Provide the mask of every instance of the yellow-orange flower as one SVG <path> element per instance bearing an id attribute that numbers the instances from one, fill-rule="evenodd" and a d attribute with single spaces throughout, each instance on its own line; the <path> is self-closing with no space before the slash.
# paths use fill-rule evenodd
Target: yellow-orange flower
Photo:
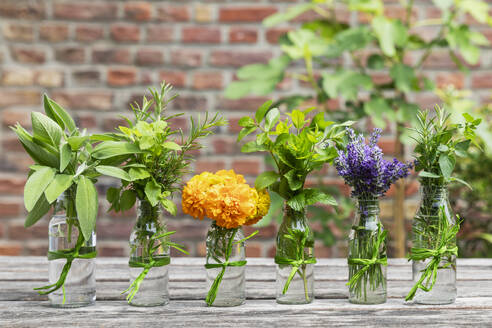
<path id="1" fill-rule="evenodd" d="M 258 222 L 268 211 L 270 203 L 270 198 L 266 190 L 258 192 L 255 188 L 249 187 L 242 175 L 237 174 L 232 170 L 221 170 L 214 174 L 207 172 L 201 174 L 193 177 L 186 185 L 183 190 L 182 203 L 184 213 L 188 214 L 196 218 L 201 219 L 206 216 L 215 221 L 217 225 L 230 229 L 238 227 L 245 224 L 249 225 Z"/>

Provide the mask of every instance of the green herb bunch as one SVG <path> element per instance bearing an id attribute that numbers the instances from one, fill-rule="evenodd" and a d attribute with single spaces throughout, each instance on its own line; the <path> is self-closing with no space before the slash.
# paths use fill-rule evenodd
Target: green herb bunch
<path id="1" fill-rule="evenodd" d="M 119 127 L 117 132 L 98 136 L 102 142 L 94 148 L 93 157 L 100 159 L 113 159 L 113 167 L 107 167 L 105 174 L 121 179 L 122 184 L 121 188 L 109 188 L 107 198 L 115 211 L 123 211 L 132 207 L 137 199 L 149 201 L 152 206 L 156 206 L 160 203 L 170 214 L 175 215 L 177 210 L 175 204 L 169 199 L 176 191 L 180 190 L 181 178 L 187 172 L 192 159 L 191 153 L 202 147 L 196 140 L 205 137 L 212 133 L 214 128 L 225 125 L 226 121 L 218 113 L 210 118 L 207 112 L 203 121 L 190 119 L 191 126 L 189 135 L 186 139 L 181 129 L 172 129 L 169 120 L 184 114 L 166 116 L 166 109 L 168 105 L 177 95 L 169 96 L 172 89 L 171 84 L 162 83 L 160 90 L 149 89 L 152 97 L 149 101 L 144 95 L 141 105 L 136 102 L 130 106 L 135 116 L 132 120 L 123 116 L 128 125 Z"/>
<path id="2" fill-rule="evenodd" d="M 30 227 L 42 218 L 51 208 L 60 207 L 65 207 L 70 232 L 74 226 L 78 231 L 78 237 L 74 248 L 60 251 L 49 251 L 48 260 L 63 258 L 67 260 L 58 281 L 54 284 L 38 288 L 40 294 L 48 294 L 62 288 L 65 293 L 64 284 L 74 258 L 92 258 L 96 256 L 95 250 L 83 253 L 83 246 L 86 241 L 90 240 L 95 227 L 98 208 L 98 196 L 94 183 L 104 167 L 104 160 L 98 160 L 91 157 L 92 147 L 89 135 L 84 131 L 79 130 L 71 116 L 58 104 L 45 95 L 44 100 L 44 107 L 46 115 L 39 112 L 31 112 L 32 135 L 19 124 L 12 128 L 24 148 L 35 163 L 30 167 L 29 176 L 24 189 L 24 203 L 28 213 L 25 222 L 25 227 Z M 68 196 L 58 202 L 57 200 L 64 193 Z"/>

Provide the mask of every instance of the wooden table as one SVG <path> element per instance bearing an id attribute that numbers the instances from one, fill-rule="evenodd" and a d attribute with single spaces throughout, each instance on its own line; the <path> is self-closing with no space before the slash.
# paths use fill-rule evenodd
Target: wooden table
<path id="1" fill-rule="evenodd" d="M 246 273 L 247 302 L 240 307 L 226 308 L 206 307 L 203 300 L 205 296 L 205 272 L 203 258 L 174 258 L 170 267 L 170 292 L 172 300 L 168 306 L 149 308 L 138 308 L 127 305 L 120 292 L 128 286 L 127 258 L 97 258 L 97 306 L 73 309 L 57 309 L 49 307 L 45 297 L 39 296 L 31 288 L 43 285 L 47 277 L 47 260 L 43 257 L 0 257 L 0 327 L 7 327 L 146 327 L 316 327 L 337 326 L 388 327 L 419 327 L 423 326 L 442 327 L 465 326 L 476 327 L 492 327 L 492 259 L 458 259 L 458 298 L 455 304 L 440 306 L 424 306 L 405 303 L 403 298 L 411 286 L 411 266 L 405 259 L 390 259 L 388 270 L 388 302 L 380 305 L 356 305 L 348 303 L 346 282 L 347 272 L 346 259 L 319 259 L 316 268 L 315 302 L 307 305 L 280 305 L 275 303 L 275 267 L 272 259 L 249 259 Z"/>

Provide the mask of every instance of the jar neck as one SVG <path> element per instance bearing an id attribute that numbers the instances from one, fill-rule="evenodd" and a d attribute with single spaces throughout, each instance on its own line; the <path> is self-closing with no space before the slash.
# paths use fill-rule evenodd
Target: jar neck
<path id="1" fill-rule="evenodd" d="M 161 218 L 162 210 L 160 205 L 152 206 L 150 202 L 146 200 L 138 200 L 137 207 L 137 219 L 136 226 L 139 228 L 150 227 L 153 223 L 157 226 L 161 226 Z"/>
<path id="2" fill-rule="evenodd" d="M 295 210 L 288 205 L 286 203 L 284 210 L 284 217 L 283 219 L 285 224 L 291 225 L 300 224 L 307 224 L 306 214 L 306 210 L 304 209 L 300 211 Z"/>
<path id="3" fill-rule="evenodd" d="M 358 197 L 356 200 L 357 207 L 356 208 L 357 213 L 360 220 L 365 222 L 370 221 L 375 221 L 379 222 L 380 207 L 379 202 L 379 198 L 376 196 L 369 196 L 367 197 Z"/>
<path id="4" fill-rule="evenodd" d="M 54 208 L 54 215 L 59 216 L 65 216 L 68 218 L 77 218 L 75 199 L 73 191 L 70 189 L 62 193 L 57 199 Z"/>
<path id="5" fill-rule="evenodd" d="M 421 179 L 420 183 L 421 181 L 420 191 L 423 198 L 426 199 L 437 201 L 446 200 L 448 199 L 448 191 L 447 184 L 441 183 L 427 183 L 427 181 L 422 181 Z"/>

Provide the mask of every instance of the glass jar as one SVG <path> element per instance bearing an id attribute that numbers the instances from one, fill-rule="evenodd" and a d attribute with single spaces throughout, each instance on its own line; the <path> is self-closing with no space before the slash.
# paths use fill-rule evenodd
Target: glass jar
<path id="1" fill-rule="evenodd" d="M 64 283 L 62 287 L 48 294 L 49 299 L 52 306 L 69 308 L 86 306 L 94 304 L 96 299 L 96 282 L 95 269 L 96 235 L 93 231 L 91 237 L 88 241 L 85 241 L 80 229 L 79 222 L 77 218 L 74 199 L 68 191 L 57 198 L 54 215 L 50 221 L 49 226 L 49 284 L 56 284 L 68 270 Z M 65 254 L 75 251 L 82 256 L 89 256 L 92 258 L 81 258 L 77 257 L 72 260 L 58 255 Z"/>
<path id="2" fill-rule="evenodd" d="M 277 263 L 276 286 L 276 302 L 282 304 L 304 304 L 311 303 L 314 298 L 314 264 L 316 261 L 313 254 L 314 240 L 314 235 L 308 224 L 306 217 L 305 210 L 297 211 L 285 204 L 284 216 L 277 235 L 275 263 Z"/>
<path id="3" fill-rule="evenodd" d="M 208 293 L 206 301 L 209 306 L 226 307 L 237 306 L 245 303 L 245 250 L 244 235 L 241 227 L 232 229 L 224 228 L 212 223 L 207 235 L 206 242 L 207 255 L 206 256 L 206 280 Z"/>
<path id="4" fill-rule="evenodd" d="M 386 277 L 387 271 L 386 264 L 387 260 L 386 253 L 386 235 L 379 217 L 380 209 L 377 197 L 370 197 L 357 200 L 357 210 L 353 226 L 349 236 L 348 264 L 349 270 L 349 302 L 359 304 L 378 304 L 386 302 L 387 294 L 387 288 Z"/>
<path id="5" fill-rule="evenodd" d="M 131 233 L 129 242 L 130 246 L 130 258 L 129 262 L 130 270 L 130 279 L 132 282 L 130 293 L 127 299 L 130 305 L 146 307 L 164 305 L 169 303 L 169 298 L 168 283 L 169 277 L 167 264 L 170 263 L 169 237 L 165 236 L 160 238 L 155 238 L 167 232 L 167 228 L 163 216 L 161 205 L 153 206 L 147 201 L 143 200 L 138 200 L 137 211 L 137 221 Z"/>
<path id="6" fill-rule="evenodd" d="M 450 227 L 456 225 L 456 220 L 449 201 L 447 185 L 442 183 L 435 183 L 433 179 L 421 179 L 421 193 L 422 197 L 419 208 L 414 218 L 413 227 L 413 248 L 417 248 L 434 250 L 441 235 L 439 231 L 439 223 L 440 219 L 445 219 Z M 456 255 L 446 252 L 441 256 L 434 285 L 430 291 L 425 291 L 419 288 L 414 296 L 413 301 L 420 304 L 449 304 L 454 302 L 457 296 L 456 279 Z M 413 261 L 412 266 L 414 284 L 419 281 L 425 269 L 432 259 L 431 257 L 421 261 Z M 446 245 L 447 249 L 456 248 L 456 239 L 454 236 Z M 431 278 L 428 284 L 423 283 L 428 289 L 431 285 Z"/>

